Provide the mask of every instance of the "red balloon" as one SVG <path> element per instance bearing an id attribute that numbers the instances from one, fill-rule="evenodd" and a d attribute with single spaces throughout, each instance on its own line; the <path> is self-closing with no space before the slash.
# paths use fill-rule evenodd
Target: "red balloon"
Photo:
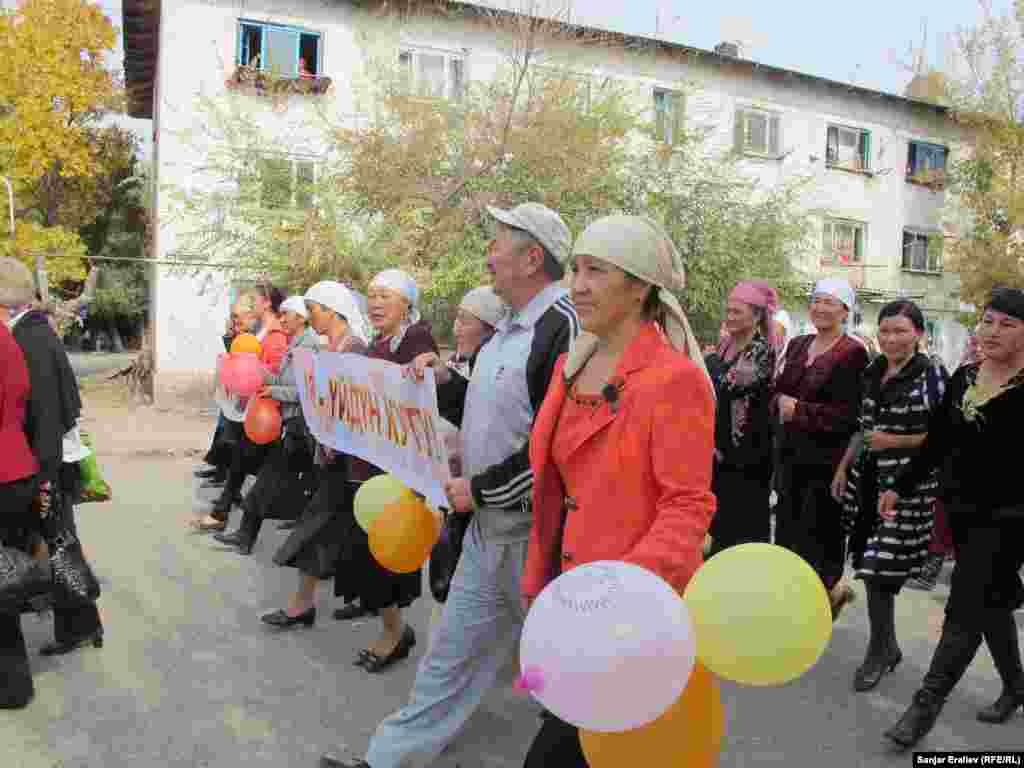
<path id="1" fill-rule="evenodd" d="M 274 400 L 266 398 L 259 398 L 251 402 L 247 410 L 244 425 L 246 435 L 253 444 L 264 445 L 272 442 L 280 436 L 282 427 L 282 419 L 279 404 Z"/>
<path id="2" fill-rule="evenodd" d="M 226 390 L 242 397 L 250 397 L 256 393 L 263 384 L 263 369 L 258 357 L 251 353 L 231 353 L 226 356 L 221 369 L 221 380 Z"/>

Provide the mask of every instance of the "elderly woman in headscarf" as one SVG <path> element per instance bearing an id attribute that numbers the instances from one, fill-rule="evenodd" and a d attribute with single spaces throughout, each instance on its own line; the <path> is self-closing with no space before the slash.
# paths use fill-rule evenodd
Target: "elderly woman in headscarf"
<path id="1" fill-rule="evenodd" d="M 661 225 L 648 218 L 618 215 L 594 221 L 573 246 L 571 285 L 572 297 L 584 330 L 569 354 L 560 358 L 531 437 L 530 456 L 534 474 L 534 519 L 522 583 L 524 601 L 527 605 L 563 571 L 594 561 L 615 560 L 642 566 L 661 577 L 681 594 L 702 561 L 702 545 L 716 505 L 711 489 L 714 442 L 714 393 L 686 316 L 672 291 L 683 290 L 685 283 L 680 255 Z M 586 767 L 576 728 L 554 717 L 547 718 L 531 747 L 525 766 Z"/>
<path id="2" fill-rule="evenodd" d="M 712 374 L 718 401 L 715 434 L 716 445 L 713 489 L 719 505 L 711 527 L 712 554 L 734 545 L 746 542 L 769 542 L 771 537 L 769 497 L 771 491 L 773 430 L 769 408 L 776 363 L 775 333 L 773 316 L 778 306 L 777 292 L 763 280 L 751 280 L 738 283 L 729 296 L 726 315 L 726 326 L 729 334 L 719 348 L 720 363 Z"/>
<path id="3" fill-rule="evenodd" d="M 422 579 L 419 571 L 408 574 L 394 574 L 378 564 L 370 552 L 366 533 L 354 521 L 348 535 L 350 540 L 347 552 L 335 578 L 335 594 L 351 602 L 358 598 L 359 605 L 344 609 L 337 618 L 348 619 L 369 612 L 378 612 L 382 623 L 382 632 L 373 643 L 358 654 L 355 663 L 371 673 L 379 673 L 408 656 L 416 642 L 414 630 L 403 623 L 401 611 L 422 594 Z M 370 283 L 367 295 L 369 319 L 375 334 L 368 353 L 369 357 L 407 366 L 419 355 L 427 352 L 438 353 L 438 348 L 427 322 L 422 319 L 418 307 L 418 288 L 412 277 L 401 270 L 389 269 L 377 274 Z M 361 459 L 353 458 L 353 471 L 360 482 L 383 473 L 381 469 Z"/>
<path id="4" fill-rule="evenodd" d="M 845 560 L 845 537 L 842 527 L 842 509 L 831 493 L 832 479 L 858 423 L 863 373 L 869 362 L 867 349 L 845 332 L 845 324 L 856 303 L 855 292 L 845 280 L 832 278 L 819 281 L 813 291 L 809 313 L 817 332 L 792 339 L 787 348 L 784 366 L 776 381 L 773 411 L 782 423 L 780 458 L 776 482 L 781 494 L 776 510 L 776 542 L 804 558 L 817 572 L 830 596 L 834 620 L 856 594 L 842 582 Z"/>
<path id="5" fill-rule="evenodd" d="M 312 468 L 312 453 L 295 383 L 294 354 L 301 349 L 316 351 L 319 342 L 317 334 L 307 326 L 308 314 L 303 296 L 292 296 L 280 304 L 280 324 L 289 339 L 289 345 L 282 359 L 279 373 L 266 371 L 264 385 L 256 396 L 269 398 L 281 404 L 282 435 L 269 445 L 266 458 L 261 466 L 255 482 L 243 501 L 243 518 L 237 529 L 230 533 L 216 533 L 213 538 L 236 549 L 240 554 L 250 555 L 265 518 L 292 516 L 291 509 L 304 506 L 304 495 L 309 485 L 308 476 Z"/>
<path id="6" fill-rule="evenodd" d="M 354 515 L 353 504 L 357 483 L 352 466 L 353 458 L 335 451 L 327 446 L 317 445 L 317 462 L 319 466 L 319 483 L 315 494 L 304 511 L 300 522 L 275 554 L 273 560 L 278 565 L 297 568 L 300 572 L 299 588 L 292 596 L 287 607 L 262 616 L 263 622 L 282 629 L 292 628 L 298 625 L 312 626 L 316 619 L 316 591 L 320 582 L 334 575 Z M 343 285 L 334 281 L 322 281 L 312 286 L 305 294 L 304 300 L 314 332 L 327 338 L 326 352 L 365 354 L 367 350 L 368 331 L 353 294 Z M 293 365 L 291 358 L 285 357 L 286 364 Z M 301 412 L 297 412 L 297 418 L 303 418 Z"/>

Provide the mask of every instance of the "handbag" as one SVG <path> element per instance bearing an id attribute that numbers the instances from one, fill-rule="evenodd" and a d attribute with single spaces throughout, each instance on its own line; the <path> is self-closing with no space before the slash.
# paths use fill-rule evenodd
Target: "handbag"
<path id="1" fill-rule="evenodd" d="M 472 519 L 472 514 L 461 515 L 446 511 L 440 535 L 431 552 L 428 570 L 428 576 L 431 593 L 437 602 L 442 603 L 446 601 L 457 565 L 462 552 L 465 534 Z"/>
<path id="2" fill-rule="evenodd" d="M 30 600 L 50 592 L 54 583 L 50 562 L 37 560 L 21 550 L 0 545 L 0 614 L 20 614 L 24 607 Z"/>
<path id="3" fill-rule="evenodd" d="M 100 585 L 91 567 L 85 559 L 78 537 L 67 527 L 63 527 L 48 543 L 50 550 L 50 566 L 52 570 L 52 585 L 56 603 L 86 604 L 94 602 L 100 595 Z"/>

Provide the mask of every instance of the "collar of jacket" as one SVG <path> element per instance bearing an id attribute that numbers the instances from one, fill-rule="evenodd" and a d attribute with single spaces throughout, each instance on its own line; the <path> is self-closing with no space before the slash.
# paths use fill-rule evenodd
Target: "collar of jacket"
<path id="1" fill-rule="evenodd" d="M 667 343 L 663 334 L 655 323 L 646 323 L 625 350 L 612 377 L 611 382 L 624 381 L 630 374 L 649 366 L 658 349 Z M 598 347 L 599 339 L 592 333 L 584 332 L 577 339 L 567 358 L 563 371 L 564 381 L 571 381 L 583 368 Z"/>

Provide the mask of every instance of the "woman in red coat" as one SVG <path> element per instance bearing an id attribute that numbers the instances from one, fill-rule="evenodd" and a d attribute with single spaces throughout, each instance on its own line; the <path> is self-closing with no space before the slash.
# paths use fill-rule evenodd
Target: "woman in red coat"
<path id="1" fill-rule="evenodd" d="M 529 603 L 563 571 L 596 560 L 618 560 L 646 567 L 681 592 L 702 562 L 702 545 L 716 507 L 711 485 L 714 444 L 714 397 L 697 342 L 678 302 L 670 291 L 685 286 L 680 254 L 661 227 L 649 219 L 631 216 L 610 216 L 591 224 L 573 248 L 572 295 L 584 331 L 569 355 L 560 359 L 531 436 L 530 456 L 534 474 L 534 520 L 522 585 L 524 600 Z M 586 767 L 575 727 L 549 716 L 529 751 L 525 766 Z"/>
<path id="2" fill-rule="evenodd" d="M 11 313 L 10 303 L 17 307 L 32 300 L 32 294 L 12 300 L 11 286 L 0 277 L 0 319 L 0 456 L 4 457 L 0 465 L 0 545 L 26 549 L 33 534 L 38 533 L 41 521 L 32 511 L 32 503 L 37 491 L 36 477 L 39 466 L 29 446 L 25 430 L 26 413 L 29 396 L 29 373 L 22 351 L 7 326 Z M 33 696 L 33 686 L 26 647 L 20 624 L 20 615 L 16 614 L 0 614 L 0 709 L 14 709 L 26 706 Z"/>

